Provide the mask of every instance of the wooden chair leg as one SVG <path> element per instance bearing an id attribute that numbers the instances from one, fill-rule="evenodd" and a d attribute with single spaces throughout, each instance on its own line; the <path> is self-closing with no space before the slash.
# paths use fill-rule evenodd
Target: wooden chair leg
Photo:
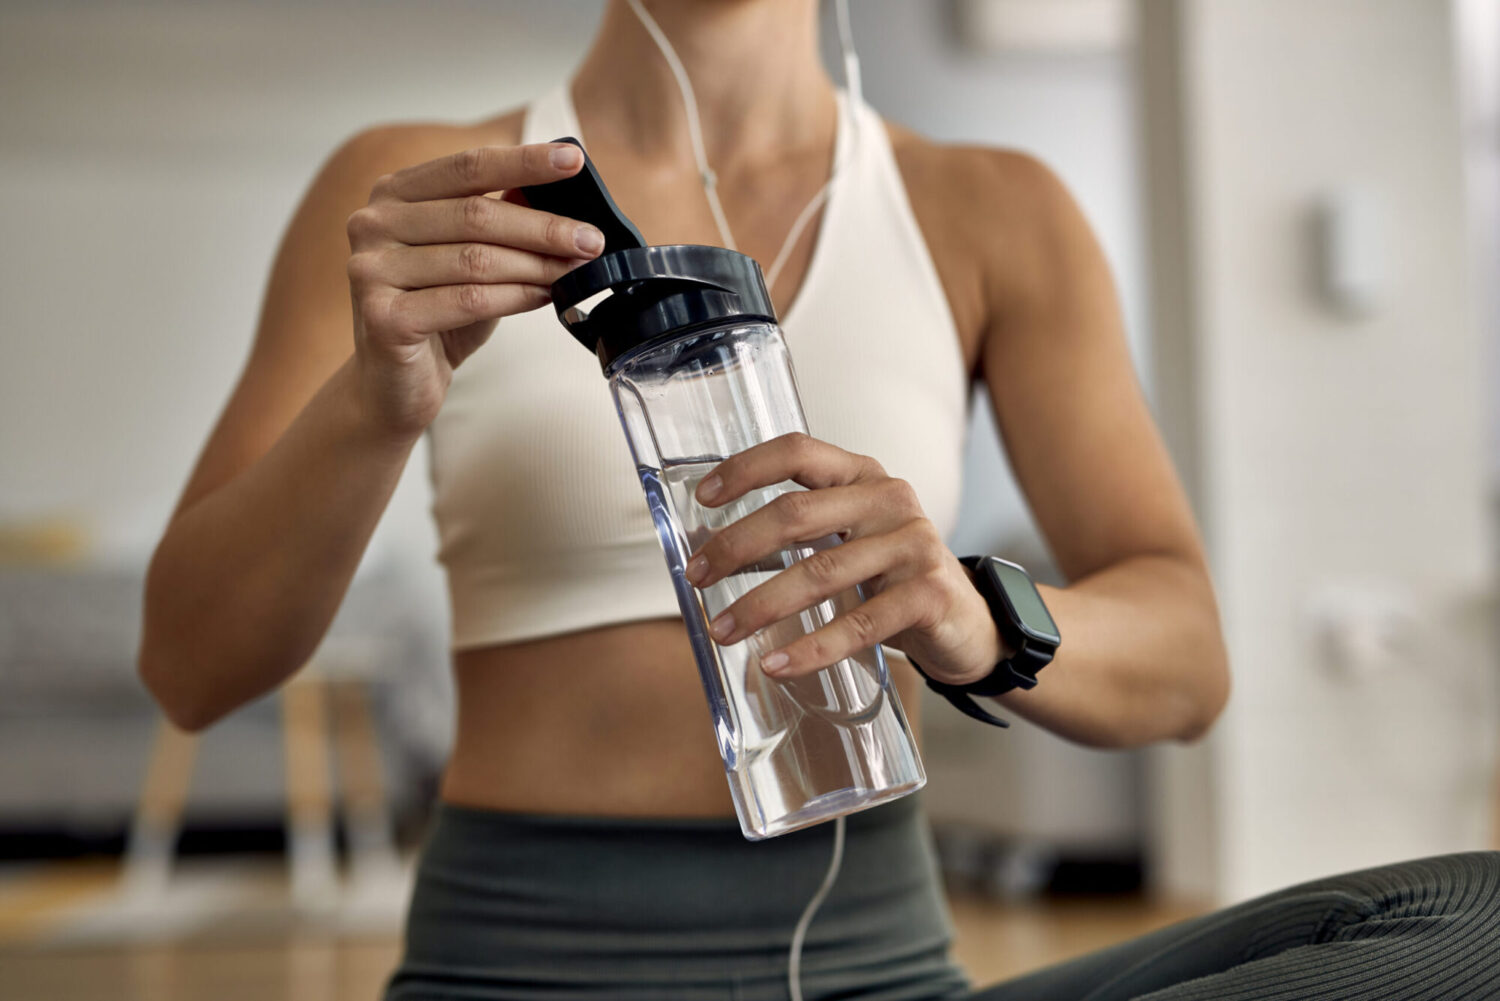
<path id="1" fill-rule="evenodd" d="M 280 697 L 283 721 L 286 775 L 287 835 L 293 904 L 302 909 L 327 910 L 337 905 L 338 883 L 334 853 L 325 681 L 306 670 L 282 689 Z"/>
<path id="2" fill-rule="evenodd" d="M 164 892 L 169 881 L 177 839 L 180 831 L 198 746 L 198 738 L 177 728 L 163 717 L 159 719 L 126 847 L 121 874 L 121 890 L 125 895 L 144 900 L 154 899 Z"/>
<path id="3" fill-rule="evenodd" d="M 352 868 L 356 879 L 387 874 L 397 866 L 378 739 L 370 706 L 367 682 L 348 680 L 333 685 L 335 731 L 338 756 L 339 791 L 348 838 Z"/>

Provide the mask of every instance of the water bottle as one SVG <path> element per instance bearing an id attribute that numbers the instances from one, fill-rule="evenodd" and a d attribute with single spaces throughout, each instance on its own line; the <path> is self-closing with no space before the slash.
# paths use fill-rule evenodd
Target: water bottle
<path id="1" fill-rule="evenodd" d="M 742 832 L 751 841 L 772 837 L 902 797 L 925 785 L 925 772 L 878 644 L 808 676 L 783 681 L 759 668 L 760 657 L 826 625 L 864 600 L 857 586 L 764 628 L 738 643 L 721 647 L 710 635 L 706 624 L 736 600 L 796 561 L 841 542 L 837 536 L 800 541 L 701 590 L 686 581 L 685 562 L 711 535 L 800 485 L 788 481 L 757 490 L 718 508 L 695 501 L 697 483 L 726 457 L 786 433 L 808 431 L 787 349 L 758 263 L 744 255 L 708 245 L 648 246 L 615 205 L 590 162 L 571 179 L 525 190 L 531 205 L 596 224 L 607 237 L 604 254 L 560 278 L 551 288 L 555 311 L 569 332 L 598 357 L 615 402 L 662 548 L 694 653 Z"/>

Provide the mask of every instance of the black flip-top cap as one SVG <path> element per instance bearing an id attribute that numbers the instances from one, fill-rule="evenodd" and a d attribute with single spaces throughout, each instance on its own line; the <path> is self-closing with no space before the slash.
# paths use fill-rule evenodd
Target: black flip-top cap
<path id="1" fill-rule="evenodd" d="M 550 286 L 555 310 L 562 323 L 581 344 L 595 353 L 606 372 L 615 361 L 641 345 L 735 319 L 775 322 L 775 312 L 758 263 L 748 256 L 722 248 L 696 245 L 669 245 L 622 249 L 606 254 L 566 274 Z M 611 293 L 587 309 L 579 305 L 605 291 Z"/>
<path id="2" fill-rule="evenodd" d="M 532 207 L 595 224 L 606 237 L 603 255 L 567 274 L 550 287 L 558 318 L 579 342 L 597 355 L 606 372 L 612 363 L 641 344 L 733 319 L 776 321 L 772 303 L 759 265 L 752 258 L 723 248 L 694 245 L 647 246 L 639 231 L 616 205 L 585 151 L 583 168 L 570 178 L 521 189 Z M 576 138 L 556 139 L 583 148 Z M 597 302 L 589 302 L 604 291 L 610 293 Z"/>

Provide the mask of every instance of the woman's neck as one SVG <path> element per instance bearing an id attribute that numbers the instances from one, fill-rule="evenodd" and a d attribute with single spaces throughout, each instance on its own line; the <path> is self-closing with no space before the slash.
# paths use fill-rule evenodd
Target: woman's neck
<path id="1" fill-rule="evenodd" d="M 751 162 L 801 147 L 826 145 L 835 117 L 833 86 L 818 55 L 816 0 L 645 0 L 645 4 L 683 63 L 696 96 L 707 158 L 711 164 Z M 594 123 L 588 131 L 595 139 L 601 129 L 609 130 L 608 140 L 646 157 L 690 161 L 687 117 L 682 99 L 666 60 L 625 0 L 609 0 L 594 43 L 574 77 L 574 99 Z"/>

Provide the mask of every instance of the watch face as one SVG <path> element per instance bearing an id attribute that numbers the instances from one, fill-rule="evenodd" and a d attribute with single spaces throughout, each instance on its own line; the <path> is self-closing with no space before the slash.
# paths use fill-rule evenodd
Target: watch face
<path id="1" fill-rule="evenodd" d="M 1060 644 L 1060 634 L 1030 576 L 1020 566 L 993 558 L 985 561 L 986 570 L 992 577 L 997 591 L 1004 599 L 1024 632 L 1031 638 L 1054 647 Z"/>

